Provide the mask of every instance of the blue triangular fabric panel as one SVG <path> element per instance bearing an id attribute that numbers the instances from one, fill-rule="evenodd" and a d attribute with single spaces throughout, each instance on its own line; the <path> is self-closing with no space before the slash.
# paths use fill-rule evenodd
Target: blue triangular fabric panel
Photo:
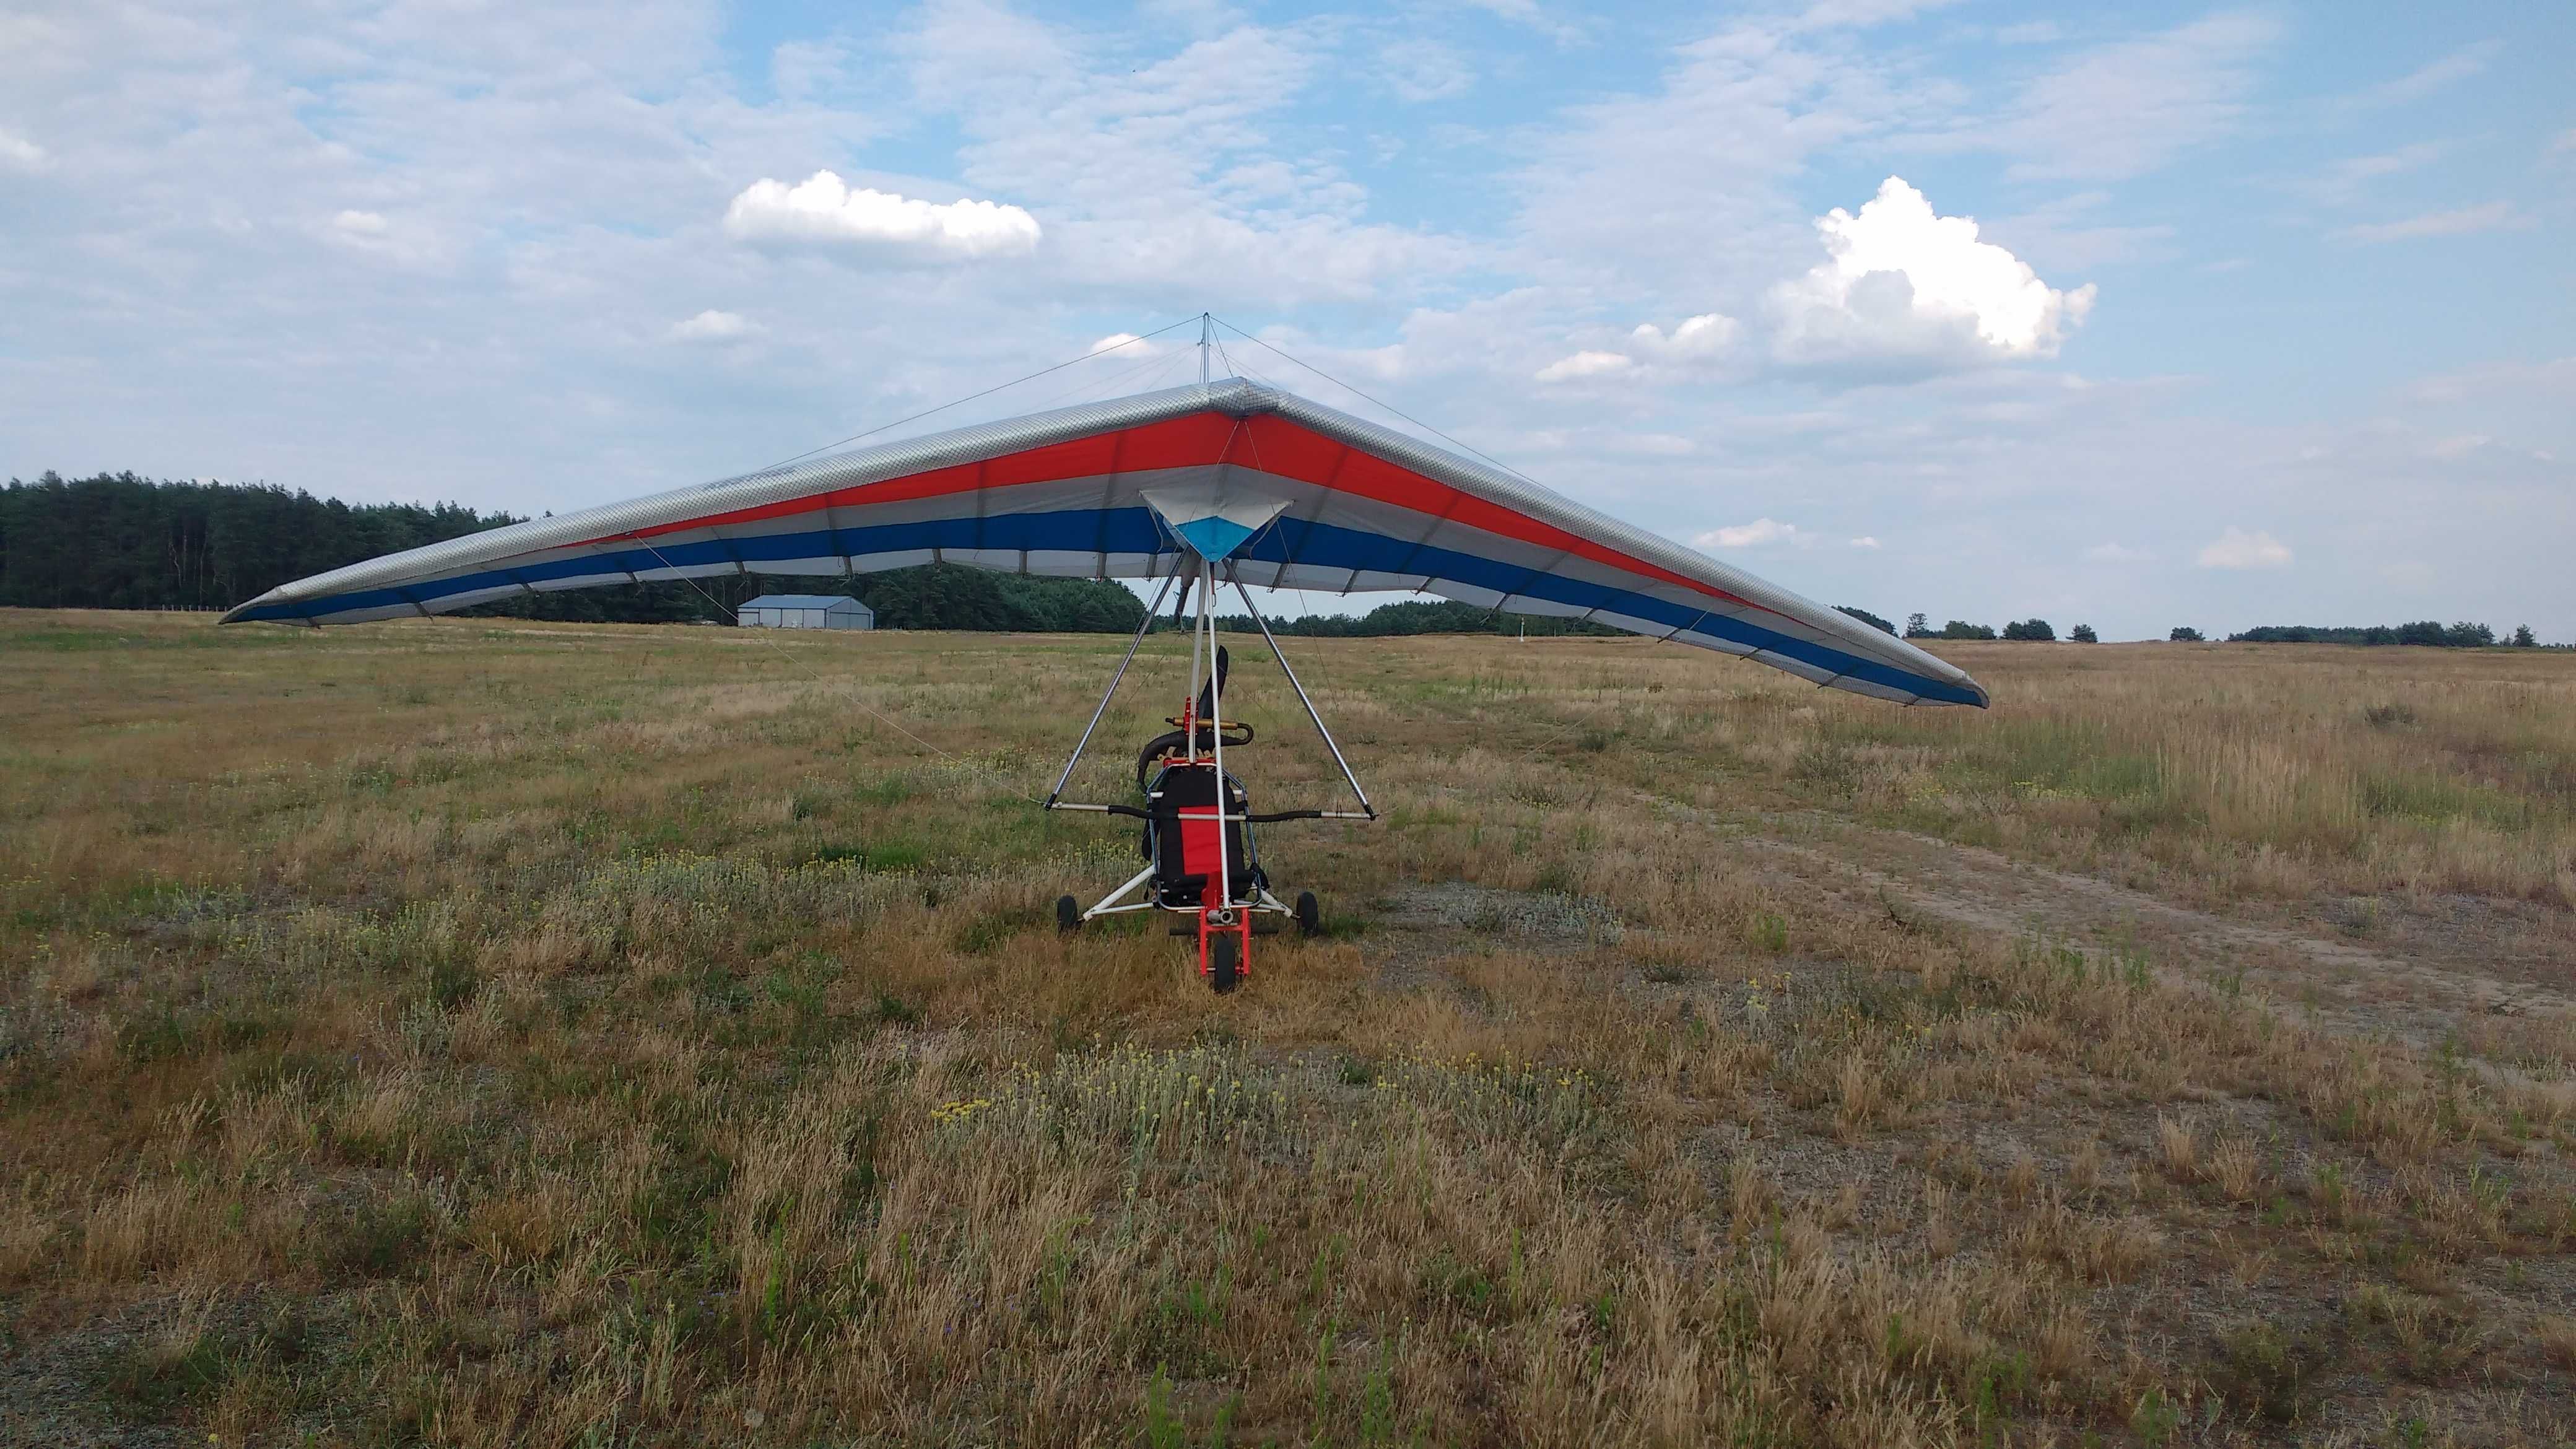
<path id="1" fill-rule="evenodd" d="M 1228 557 L 1257 531 L 1216 514 L 1205 517 L 1173 525 L 1175 532 L 1204 558 L 1215 561 Z"/>

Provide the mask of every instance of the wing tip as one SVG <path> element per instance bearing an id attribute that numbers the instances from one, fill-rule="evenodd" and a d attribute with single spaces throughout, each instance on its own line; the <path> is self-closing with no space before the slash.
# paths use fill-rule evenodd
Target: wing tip
<path id="1" fill-rule="evenodd" d="M 275 597 L 276 590 L 229 608 L 217 621 L 217 628 L 239 623 L 270 622 L 319 628 L 319 622 L 311 617 L 289 613 L 274 613 L 262 612 L 287 602 Z"/>

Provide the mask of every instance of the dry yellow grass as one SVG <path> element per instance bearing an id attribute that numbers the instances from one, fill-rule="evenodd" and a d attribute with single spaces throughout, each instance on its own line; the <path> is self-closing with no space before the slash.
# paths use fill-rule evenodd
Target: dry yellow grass
<path id="1" fill-rule="evenodd" d="M 1999 700 L 1992 715 L 1890 710 L 1701 655 L 1628 641 L 1332 641 L 1293 646 L 1389 819 L 1266 837 L 1273 875 L 1324 894 L 1331 938 L 1264 941 L 1245 993 L 1211 998 L 1159 932 L 1054 933 L 1045 904 L 1126 874 L 1128 832 L 1034 809 L 1117 641 L 411 623 L 309 634 L 149 616 L 0 614 L 0 954 L 0 1438 L 111 1437 L 174 1425 L 230 1443 L 949 1443 L 2546 1444 L 2570 1436 L 2570 984 L 2576 661 L 2557 655 L 1993 645 L 1960 652 Z M 1332 768 L 1247 644 L 1237 685 L 1264 738 L 1242 763 L 1266 808 L 1320 797 Z M 1169 702 L 1132 690 L 1103 738 L 1131 742 Z M 2087 929 L 2143 902 L 2221 911 Z M 1084 783 L 1115 798 L 1115 748 Z"/>

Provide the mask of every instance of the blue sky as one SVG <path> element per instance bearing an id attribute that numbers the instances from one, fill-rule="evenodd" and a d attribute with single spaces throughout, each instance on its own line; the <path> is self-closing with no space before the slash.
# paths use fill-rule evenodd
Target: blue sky
<path id="1" fill-rule="evenodd" d="M 1319 368 L 1573 495 L 1825 601 L 1991 622 L 2035 614 L 2123 638 L 2271 623 L 2468 618 L 2576 641 L 2576 87 L 2576 11 L 2562 5 L 2067 7 L 1825 0 L 1809 6 L 1580 8 L 1520 0 L 1321 9 L 1161 0 L 1136 6 L 310 3 L 288 6 L 18 5 L 0 14 L 0 475 L 103 470 L 267 480 L 341 496 L 555 511 L 744 471 L 1209 308 Z M 1192 359 L 1158 338 L 941 416 L 930 427 L 1179 378 Z M 1234 360 L 1321 400 L 1378 415 L 1350 393 L 1239 343 Z"/>

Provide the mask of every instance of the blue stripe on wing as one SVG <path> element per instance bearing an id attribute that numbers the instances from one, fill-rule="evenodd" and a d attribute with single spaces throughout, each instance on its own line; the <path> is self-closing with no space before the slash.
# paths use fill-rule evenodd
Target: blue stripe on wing
<path id="1" fill-rule="evenodd" d="M 554 581 L 738 563 L 755 571 L 762 562 L 913 552 L 937 548 L 1155 554 L 1168 546 L 1147 508 L 1136 507 L 943 519 L 607 549 L 519 567 L 487 570 L 395 589 L 368 590 L 246 609 L 239 619 L 295 622 L 388 607 L 414 605 L 436 611 L 442 598 L 520 584 L 541 588 Z M 1417 544 L 1409 539 L 1283 517 L 1240 552 L 1242 559 L 1379 573 L 1400 570 L 1509 596 L 1538 599 L 1580 610 L 1600 610 L 1724 640 L 1930 700 L 1973 705 L 1984 703 L 1975 690 L 1764 627 L 1748 618 L 1712 612 L 1627 589 L 1557 574 L 1532 574 L 1529 565 Z"/>

